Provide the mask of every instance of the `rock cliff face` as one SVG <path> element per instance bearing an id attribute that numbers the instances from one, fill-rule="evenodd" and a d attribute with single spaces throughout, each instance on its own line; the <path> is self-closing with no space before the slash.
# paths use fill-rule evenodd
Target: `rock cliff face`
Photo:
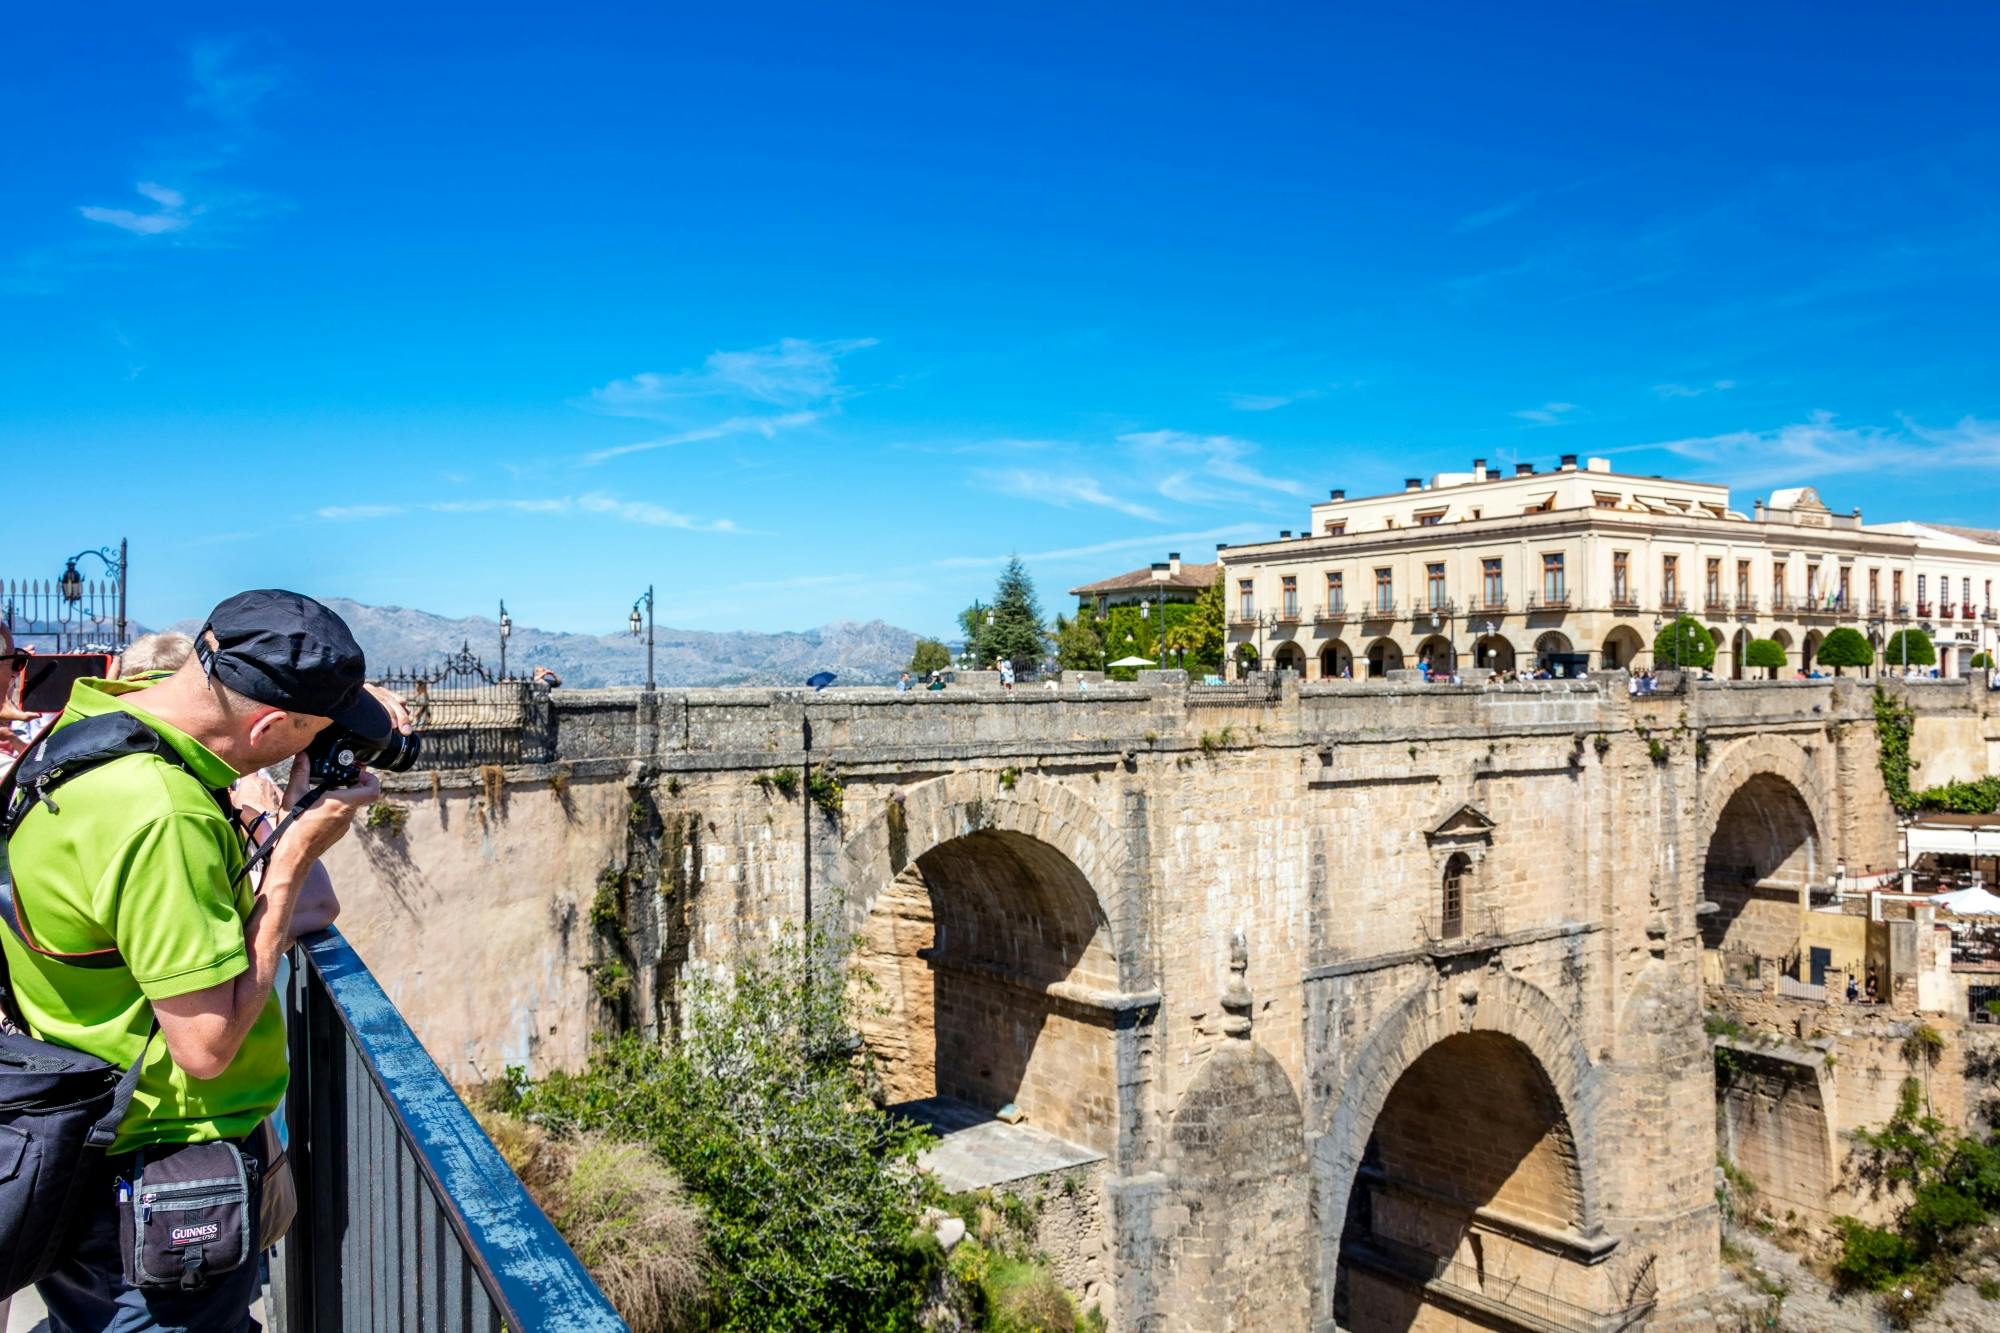
<path id="1" fill-rule="evenodd" d="M 892 681 L 909 659 L 917 635 L 877 620 L 865 623 L 842 621 L 799 632 L 695 631 L 656 626 L 655 676 L 661 686 L 768 685 L 795 686 L 820 669 L 838 672 L 841 685 Z M 449 618 L 414 609 L 370 606 L 343 598 L 328 598 L 326 603 L 346 619 L 368 657 L 372 671 L 427 667 L 466 644 L 491 668 L 497 666 L 499 637 L 496 621 L 483 617 Z M 516 624 L 508 646 L 509 670 L 521 673 L 542 664 L 556 671 L 565 686 L 583 688 L 643 683 L 646 643 L 625 633 L 597 636 L 543 631 Z M 200 626 L 195 620 L 174 627 L 191 632 Z"/>

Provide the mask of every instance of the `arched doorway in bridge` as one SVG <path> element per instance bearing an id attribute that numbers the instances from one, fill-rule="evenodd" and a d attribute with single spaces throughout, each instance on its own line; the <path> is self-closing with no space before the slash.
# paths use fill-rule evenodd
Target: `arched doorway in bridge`
<path id="1" fill-rule="evenodd" d="M 1818 830 L 1807 802 L 1789 780 L 1774 773 L 1756 773 L 1742 783 L 1723 806 L 1705 854 L 1703 877 L 1704 898 L 1717 907 L 1699 917 L 1704 946 L 1726 953 L 1773 959 L 1788 965 L 1803 961 L 1798 957 L 1805 916 L 1810 907 L 1809 885 L 1822 875 Z"/>
<path id="2" fill-rule="evenodd" d="M 1516 660 L 1514 647 L 1510 641 L 1499 635 L 1490 635 L 1479 638 L 1475 646 L 1475 653 L 1478 666 L 1495 671 L 1510 671 L 1515 669 Z"/>
<path id="3" fill-rule="evenodd" d="M 1304 649 L 1295 642 L 1285 642 L 1278 645 L 1273 654 L 1273 662 L 1275 670 L 1292 672 L 1303 676 L 1306 666 L 1306 657 Z"/>
<path id="4" fill-rule="evenodd" d="M 1426 1050 L 1397 1080 L 1374 1123 L 1349 1198 L 1335 1276 L 1334 1311 L 1337 1328 L 1360 1333 L 1458 1327 L 1455 1314 L 1496 1304 L 1520 1311 L 1525 1319 L 1571 1319 L 1604 1313 L 1614 1301 L 1603 1274 L 1574 1243 L 1583 1221 L 1583 1190 L 1571 1125 L 1555 1087 L 1530 1050 L 1512 1036 L 1481 1030 L 1447 1037 Z M 1490 1315 L 1478 1327 L 1514 1327 Z"/>
<path id="5" fill-rule="evenodd" d="M 1351 650 L 1342 640 L 1333 640 L 1322 647 L 1319 657 L 1321 679 L 1336 679 L 1351 677 L 1353 663 Z"/>
<path id="6" fill-rule="evenodd" d="M 1434 635 L 1427 638 L 1417 647 L 1417 659 L 1428 666 L 1433 677 L 1448 676 L 1452 670 L 1453 649 L 1450 640 L 1441 635 Z"/>
<path id="7" fill-rule="evenodd" d="M 1084 873 L 1056 847 L 1012 830 L 982 829 L 941 843 L 913 859 L 877 897 L 855 940 L 855 964 L 877 984 L 865 998 L 861 1035 L 876 1057 L 886 1099 L 919 1115 L 985 1119 L 1011 1102 L 1040 1130 L 1088 1149 L 1109 1152 L 1116 1140 L 1115 1013 L 1061 997 L 1120 989 L 1105 913 Z"/>
<path id="8" fill-rule="evenodd" d="M 1614 628 L 1605 639 L 1601 650 L 1602 668 L 1609 671 L 1622 671 L 1630 669 L 1645 646 L 1639 633 L 1629 626 L 1621 625 Z"/>
<path id="9" fill-rule="evenodd" d="M 1403 653 L 1399 644 L 1388 638 L 1375 639 L 1367 651 L 1368 673 L 1371 680 L 1385 677 L 1389 671 L 1403 669 Z"/>

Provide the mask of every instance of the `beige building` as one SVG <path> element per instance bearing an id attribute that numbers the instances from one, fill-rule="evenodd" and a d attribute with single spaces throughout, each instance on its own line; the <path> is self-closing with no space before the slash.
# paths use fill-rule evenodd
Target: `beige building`
<path id="1" fill-rule="evenodd" d="M 1433 669 L 1612 670 L 1653 666 L 1651 647 L 1658 629 L 1682 612 L 1700 619 L 1717 642 L 1715 673 L 1732 677 L 1762 674 L 1741 664 L 1752 638 L 1774 639 L 1788 654 L 1787 672 L 1809 669 L 1820 641 L 1836 626 L 1851 626 L 1881 647 L 1898 628 L 1924 628 L 1935 642 L 1942 674 L 1967 674 L 1976 652 L 1996 650 L 2000 532 L 1913 523 L 1864 524 L 1860 510 L 1834 513 L 1809 486 L 1780 490 L 1741 513 L 1724 486 L 1614 472 L 1607 460 L 1566 455 L 1552 473 L 1521 463 L 1507 476 L 1475 459 L 1472 471 L 1409 479 L 1402 492 L 1350 499 L 1339 489 L 1311 509 L 1309 528 L 1274 541 L 1220 547 L 1232 661 L 1300 672 L 1315 678 L 1378 675 L 1428 662 Z"/>

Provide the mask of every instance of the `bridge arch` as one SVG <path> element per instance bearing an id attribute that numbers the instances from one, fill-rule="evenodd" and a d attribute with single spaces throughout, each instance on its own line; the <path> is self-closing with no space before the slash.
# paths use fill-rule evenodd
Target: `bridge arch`
<path id="1" fill-rule="evenodd" d="M 1037 1128 L 1098 1152 L 1117 1146 L 1116 1030 L 1122 1009 L 1117 925 L 1124 859 L 1112 830 L 1081 798 L 1045 778 L 980 771 L 950 775 L 905 789 L 841 846 L 835 875 L 851 895 L 845 907 L 857 968 L 877 982 L 859 1026 L 876 1057 L 888 1101 L 938 1106 L 940 1113 L 991 1115 L 1012 1102 Z"/>
<path id="2" fill-rule="evenodd" d="M 1541 1263 L 1558 1250 L 1608 1249 L 1598 1221 L 1604 1198 L 1596 1145 L 1600 1079 L 1567 1015 L 1539 987 L 1507 971 L 1441 974 L 1405 995 L 1354 1059 L 1328 1130 L 1313 1146 L 1314 1177 L 1321 1202 L 1321 1289 L 1328 1301 L 1383 1300 L 1383 1287 L 1363 1296 L 1347 1282 L 1346 1261 L 1367 1253 L 1417 1255 L 1424 1260 L 1502 1262 L 1490 1215 L 1503 1214 L 1499 1230 L 1525 1226 L 1540 1236 Z M 1450 1090 L 1476 1085 L 1498 1094 L 1473 1106 Z M 1540 1275 L 1552 1283 L 1590 1285 L 1596 1279 L 1563 1271 Z M 1452 1116 L 1471 1110 L 1483 1116 L 1484 1127 L 1455 1126 Z M 1368 1327 L 1364 1311 L 1345 1309 L 1341 1317 L 1365 1316 L 1341 1327 Z M 1438 1144 L 1456 1128 L 1465 1130 L 1464 1142 Z"/>
<path id="3" fill-rule="evenodd" d="M 1835 828 L 1832 800 L 1811 757 L 1798 743 L 1780 736 L 1758 735 L 1732 742 L 1703 777 L 1698 828 L 1702 896 L 1720 909 L 1700 918 L 1705 947 L 1789 962 L 1798 953 L 1810 884 L 1826 876 L 1833 862 L 1826 839 Z"/>

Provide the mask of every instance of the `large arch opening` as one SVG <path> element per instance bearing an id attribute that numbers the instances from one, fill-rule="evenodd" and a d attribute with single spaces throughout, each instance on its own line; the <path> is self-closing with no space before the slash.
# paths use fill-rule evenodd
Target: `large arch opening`
<path id="1" fill-rule="evenodd" d="M 1802 668 L 1809 670 L 1817 667 L 1819 647 L 1824 640 L 1824 633 L 1815 629 L 1807 632 L 1804 641 L 1801 662 Z"/>
<path id="2" fill-rule="evenodd" d="M 1336 639 L 1326 644 L 1319 653 L 1321 679 L 1351 678 L 1353 663 L 1352 652 L 1343 641 Z"/>
<path id="3" fill-rule="evenodd" d="M 1273 658 L 1274 668 L 1279 671 L 1288 671 L 1303 676 L 1306 665 L 1306 652 L 1297 642 L 1285 642 L 1278 645 L 1274 651 Z"/>
<path id="4" fill-rule="evenodd" d="M 1433 678 L 1450 675 L 1453 669 L 1454 649 L 1449 639 L 1441 635 L 1434 635 L 1427 638 L 1417 647 L 1418 661 L 1428 666 Z"/>
<path id="5" fill-rule="evenodd" d="M 1586 1315 L 1602 1305 L 1603 1287 L 1583 1240 L 1584 1198 L 1575 1137 L 1557 1090 L 1533 1053 L 1517 1039 L 1490 1030 L 1448 1036 L 1425 1051 L 1396 1081 L 1375 1121 L 1349 1198 L 1335 1278 L 1334 1310 L 1337 1327 L 1356 1333 L 1399 1333 L 1407 1329 L 1545 1327 L 1534 1318 Z"/>
<path id="6" fill-rule="evenodd" d="M 1740 680 L 1744 678 L 1746 650 L 1752 636 L 1749 629 L 1738 629 L 1730 641 L 1729 679 Z"/>
<path id="7" fill-rule="evenodd" d="M 1644 641 L 1637 631 L 1629 626 L 1621 625 L 1614 628 L 1605 638 L 1601 652 L 1603 669 L 1611 671 L 1622 671 L 1630 669 L 1645 646 Z"/>
<path id="8" fill-rule="evenodd" d="M 1730 954 L 1776 960 L 1790 972 L 1799 963 L 1800 943 L 1810 901 L 1809 886 L 1821 875 L 1819 833 L 1807 801 L 1790 781 L 1774 773 L 1755 773 L 1744 781 L 1722 807 L 1706 851 L 1703 875 L 1704 898 L 1716 907 L 1700 916 L 1704 946 Z"/>
<path id="9" fill-rule="evenodd" d="M 1384 678 L 1390 671 L 1403 669 L 1403 653 L 1399 644 L 1388 638 L 1379 638 L 1372 643 L 1367 651 L 1368 673 L 1370 678 L 1377 679 Z"/>
<path id="10" fill-rule="evenodd" d="M 961 1122 L 990 1119 L 1011 1103 L 1031 1127 L 1097 1153 L 1110 1152 L 1116 1137 L 1115 1011 L 1091 1000 L 1120 988 L 1104 910 L 1083 872 L 1057 848 L 1018 832 L 986 828 L 941 843 L 913 859 L 877 897 L 856 939 L 855 963 L 873 981 L 860 1034 L 876 1057 L 886 1100 L 926 1119 Z"/>
<path id="11" fill-rule="evenodd" d="M 1794 669 L 1792 665 L 1795 639 L 1787 629 L 1779 628 L 1770 636 L 1786 653 L 1786 665 L 1778 670 L 1778 678 L 1788 678 Z"/>
<path id="12" fill-rule="evenodd" d="M 1513 644 L 1501 635 L 1488 635 L 1478 639 L 1474 647 L 1478 666 L 1495 671 L 1510 671 L 1515 669 L 1516 657 Z"/>

